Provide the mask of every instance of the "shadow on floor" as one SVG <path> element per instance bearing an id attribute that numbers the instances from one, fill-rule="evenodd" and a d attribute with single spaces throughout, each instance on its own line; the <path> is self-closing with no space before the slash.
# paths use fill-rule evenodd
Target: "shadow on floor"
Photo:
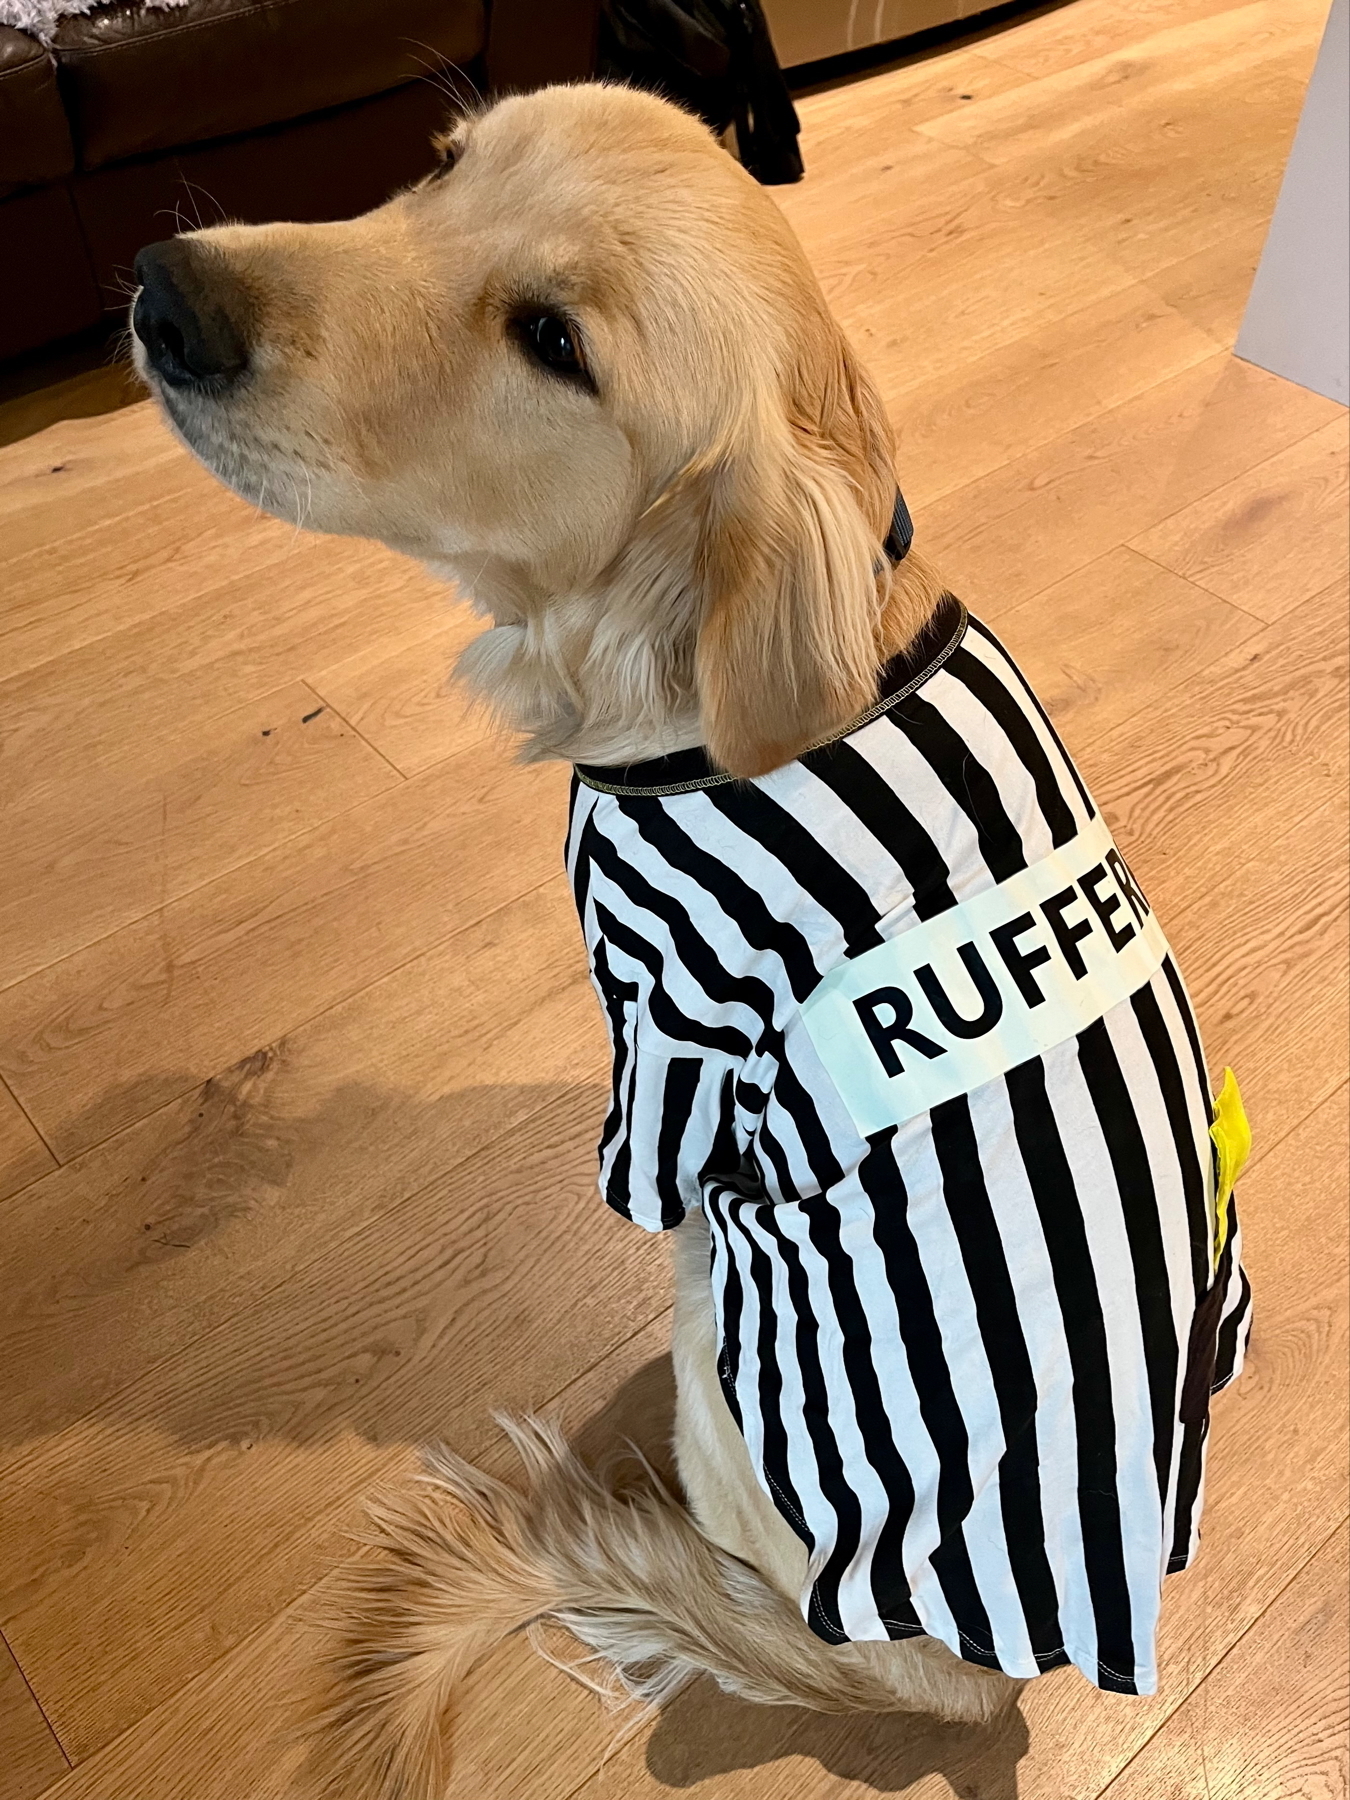
<path id="1" fill-rule="evenodd" d="M 669 1296 L 664 1247 L 604 1209 L 595 1194 L 595 1137 L 608 1095 L 591 1083 L 469 1087 L 430 1097 L 358 1082 L 328 1087 L 281 1043 L 150 1113 L 152 1089 L 103 1097 L 98 1112 L 148 1111 L 138 1124 L 8 1200 L 0 1254 L 10 1265 L 9 1315 L 0 1337 L 16 1380 L 0 1391 L 0 1445 L 71 1444 L 30 1474 L 24 1510 L 35 1532 L 62 1512 L 52 1557 L 103 1556 L 109 1517 L 131 1490 L 180 1481 L 205 1446 L 220 1471 L 279 1439 L 314 1456 L 310 1480 L 348 1480 L 369 1458 L 346 1451 L 353 1435 L 370 1447 L 413 1445 L 443 1436 L 474 1458 L 493 1455 L 492 1406 L 546 1406 L 551 1393 L 659 1315 Z M 1017 1715 L 982 1733 L 899 1715 L 838 1717 L 747 1705 L 699 1682 L 660 1715 L 646 1747 L 651 1774 L 672 1789 L 794 1756 L 886 1795 L 940 1771 L 960 1796 L 1012 1800 L 1027 1730 Z M 668 1354 L 641 1365 L 572 1435 L 590 1464 L 620 1463 L 633 1444 L 673 1483 L 674 1382 Z M 276 1505 L 270 1484 L 296 1480 L 283 1462 L 260 1457 L 259 1516 Z M 153 1560 L 183 1526 L 147 1520 Z M 90 1415 L 108 1430 L 66 1432 Z"/>

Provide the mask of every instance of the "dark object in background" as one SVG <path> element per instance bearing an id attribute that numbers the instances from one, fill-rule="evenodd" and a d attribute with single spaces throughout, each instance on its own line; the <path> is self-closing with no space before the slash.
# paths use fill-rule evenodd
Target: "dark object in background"
<path id="1" fill-rule="evenodd" d="M 192 0 L 181 9 L 148 12 L 123 0 L 61 21 L 50 47 L 24 32 L 0 26 L 0 271 L 0 362 L 75 333 L 97 334 L 124 315 L 137 250 L 183 226 L 220 220 L 333 219 L 362 213 L 435 166 L 430 141 L 456 104 L 477 94 L 585 78 L 593 71 L 598 0 L 227 0 Z"/>
<path id="2" fill-rule="evenodd" d="M 789 184 L 802 178 L 803 164 L 798 147 L 799 121 L 782 74 L 759 0 L 605 0 L 600 19 L 597 73 L 664 95 L 698 114 L 719 134 L 734 125 L 741 162 L 755 178 L 765 185 Z"/>

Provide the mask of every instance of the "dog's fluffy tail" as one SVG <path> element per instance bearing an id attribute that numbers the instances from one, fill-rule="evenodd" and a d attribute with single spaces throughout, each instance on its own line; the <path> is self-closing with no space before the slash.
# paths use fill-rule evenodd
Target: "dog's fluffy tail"
<path id="1" fill-rule="evenodd" d="M 521 1493 L 441 1449 L 429 1453 L 425 1478 L 414 1491 L 385 1501 L 371 1516 L 379 1561 L 354 1566 L 341 1596 L 342 1643 L 329 1662 L 329 1699 L 317 1719 L 310 1769 L 325 1800 L 440 1800 L 444 1783 L 441 1724 L 452 1690 L 468 1669 L 502 1637 L 543 1616 L 557 1619 L 613 1666 L 623 1689 L 639 1700 L 663 1701 L 693 1673 L 708 1672 L 727 1690 L 763 1704 L 794 1704 L 829 1712 L 917 1710 L 970 1720 L 992 1717 L 1018 1684 L 968 1668 L 923 1639 L 908 1645 L 829 1646 L 808 1630 L 795 1606 L 747 1565 L 713 1546 L 649 1468 L 622 1490 L 604 1485 L 575 1457 L 556 1426 L 530 1419 L 503 1422 L 524 1462 L 529 1488 Z"/>

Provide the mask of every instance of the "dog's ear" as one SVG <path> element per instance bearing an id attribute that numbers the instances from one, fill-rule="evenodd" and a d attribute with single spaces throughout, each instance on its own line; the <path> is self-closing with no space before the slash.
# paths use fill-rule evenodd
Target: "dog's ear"
<path id="1" fill-rule="evenodd" d="M 792 375 L 786 395 L 766 395 L 757 413 L 739 423 L 732 442 L 704 473 L 703 529 L 699 557 L 702 603 L 696 651 L 696 675 L 705 744 L 720 767 L 741 777 L 764 774 L 854 720 L 875 697 L 882 607 L 890 570 L 876 571 L 894 499 L 893 442 L 880 399 L 833 323 Z"/>

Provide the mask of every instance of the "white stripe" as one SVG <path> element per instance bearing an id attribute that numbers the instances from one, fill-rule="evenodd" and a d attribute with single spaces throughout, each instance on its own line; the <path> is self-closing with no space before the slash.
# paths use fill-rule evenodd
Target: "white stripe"
<path id="1" fill-rule="evenodd" d="M 903 801 L 932 840 L 949 871 L 949 885 L 958 903 L 994 884 L 994 877 L 981 858 L 977 830 L 966 813 L 955 804 L 929 762 L 890 718 L 882 716 L 862 730 L 849 742 Z M 904 914 L 913 910 L 902 905 L 899 918 L 888 917 L 879 928 L 886 937 L 909 922 Z"/>
<path id="2" fill-rule="evenodd" d="M 927 1632 L 961 1654 L 960 1633 L 929 1559 L 941 1540 L 936 1505 L 941 1463 L 920 1412 L 919 1397 L 900 1334 L 896 1295 L 887 1278 L 884 1259 L 874 1237 L 872 1207 L 866 1196 L 850 1181 L 848 1202 L 842 1207 L 841 1232 L 852 1266 L 855 1285 L 874 1346 L 883 1351 L 874 1364 L 884 1407 L 894 1439 L 914 1487 L 914 1505 L 903 1532 L 903 1566 L 914 1609 Z M 869 1570 L 874 1546 L 868 1542 Z"/>
<path id="3" fill-rule="evenodd" d="M 1055 1072 L 1049 1091 L 1080 1208 L 1105 1332 L 1115 1434 L 1116 1484 L 1138 1685 L 1155 1680 L 1151 1651 L 1160 1599 L 1154 1575 L 1163 1520 L 1153 1465 L 1147 1370 L 1132 1269 L 1133 1264 L 1112 1162 L 1078 1058 L 1076 1043 L 1068 1043 L 1046 1054 L 1047 1072 Z M 1141 1583 L 1141 1565 L 1149 1580 Z"/>
<path id="4" fill-rule="evenodd" d="M 847 804 L 804 764 L 796 761 L 770 773 L 756 784 L 800 823 L 834 862 L 864 888 L 879 913 L 903 902 L 911 886 L 900 863 Z"/>
<path id="5" fill-rule="evenodd" d="M 1000 1665 L 1009 1672 L 1028 1675 L 1038 1672 L 1010 1564 L 999 1499 L 998 1465 L 1006 1447 L 1000 1410 L 974 1300 L 931 1134 L 924 1133 L 905 1160 L 905 1177 L 909 1200 L 906 1215 L 933 1303 L 949 1381 L 968 1439 L 968 1472 L 975 1497 L 963 1533 L 976 1585 L 987 1612 Z"/>
<path id="6" fill-rule="evenodd" d="M 985 1085 L 969 1098 L 988 1192 L 1013 1289 L 1037 1393 L 1036 1435 L 1039 1485 L 1046 1554 L 1056 1592 L 1062 1629 L 1072 1620 L 1075 1643 L 1086 1646 L 1090 1662 L 1096 1659 L 1095 1621 L 1086 1576 L 1078 1498 L 1078 1459 L 1072 1369 L 1049 1250 L 1018 1142 L 1006 1082 L 999 1080 Z"/>
<path id="7" fill-rule="evenodd" d="M 1045 753 L 1062 795 L 1080 828 L 1089 822 L 1092 816 L 1085 804 L 1066 757 L 1035 706 L 1028 699 L 1012 659 L 1001 645 L 996 646 L 977 631 L 967 631 L 962 646 L 997 678 L 1018 705 Z"/>
<path id="8" fill-rule="evenodd" d="M 924 696 L 943 716 L 967 746 L 969 757 L 983 768 L 993 781 L 1007 814 L 1022 843 L 1025 859 L 1030 864 L 1041 860 L 1055 848 L 1051 831 L 1043 816 L 1035 784 L 998 720 L 959 678 L 943 668 L 925 685 Z"/>

